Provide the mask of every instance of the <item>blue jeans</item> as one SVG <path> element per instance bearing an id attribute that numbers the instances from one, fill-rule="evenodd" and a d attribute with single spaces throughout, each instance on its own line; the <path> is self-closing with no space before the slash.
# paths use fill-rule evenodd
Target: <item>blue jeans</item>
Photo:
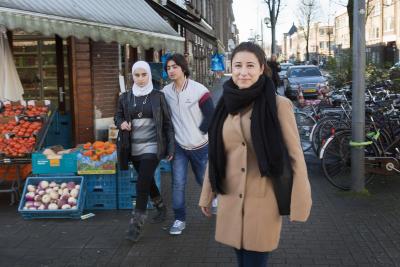
<path id="1" fill-rule="evenodd" d="M 190 162 L 193 171 L 195 175 L 195 179 L 200 186 L 202 186 L 205 170 L 207 164 L 208 158 L 208 145 L 198 149 L 194 150 L 186 150 L 176 144 L 174 159 L 172 163 L 172 204 L 175 216 L 175 220 L 186 221 L 185 198 L 185 189 L 187 181 L 188 163 Z"/>
<path id="2" fill-rule="evenodd" d="M 237 257 L 238 263 L 238 267 L 267 267 L 269 252 L 262 252 L 250 251 L 242 249 L 238 250 L 239 249 L 234 249 Z"/>

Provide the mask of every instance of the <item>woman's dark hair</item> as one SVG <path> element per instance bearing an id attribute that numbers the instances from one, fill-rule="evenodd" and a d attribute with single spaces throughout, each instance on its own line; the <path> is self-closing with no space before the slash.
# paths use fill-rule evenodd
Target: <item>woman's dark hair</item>
<path id="1" fill-rule="evenodd" d="M 272 77 L 272 72 L 268 65 L 267 64 L 265 52 L 263 50 L 260 46 L 252 42 L 243 42 L 234 48 L 231 58 L 232 61 L 234 57 L 237 53 L 245 51 L 252 53 L 256 56 L 259 62 L 260 66 L 264 66 L 264 74 L 268 76 L 268 77 Z M 233 64 L 233 60 L 232 63 L 230 64 Z"/>
<path id="2" fill-rule="evenodd" d="M 180 66 L 186 78 L 189 77 L 190 73 L 188 64 L 186 59 L 183 54 L 176 53 L 174 54 L 173 54 L 167 58 L 164 68 L 167 73 L 167 66 L 169 61 L 173 61 L 177 64 L 176 65 Z"/>

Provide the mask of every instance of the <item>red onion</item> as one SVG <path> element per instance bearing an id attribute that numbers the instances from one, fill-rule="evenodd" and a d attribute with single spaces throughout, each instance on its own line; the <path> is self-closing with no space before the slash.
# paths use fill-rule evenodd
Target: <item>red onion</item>
<path id="1" fill-rule="evenodd" d="M 35 194 L 34 192 L 28 192 L 27 194 L 26 192 L 25 198 L 27 201 L 31 201 L 34 200 Z"/>

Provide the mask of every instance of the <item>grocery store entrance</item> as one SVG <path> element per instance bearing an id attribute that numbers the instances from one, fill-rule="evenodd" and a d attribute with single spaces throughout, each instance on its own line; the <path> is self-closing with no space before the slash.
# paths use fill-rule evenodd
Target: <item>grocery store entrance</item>
<path id="1" fill-rule="evenodd" d="M 62 145 L 66 148 L 70 148 L 72 143 L 71 101 L 68 56 L 68 46 L 67 41 L 56 35 L 52 36 L 45 36 L 38 34 L 26 33 L 22 31 L 12 31 L 12 50 L 19 76 L 24 89 L 23 100 L 50 100 L 52 108 L 56 113 L 46 138 L 46 146 L 58 144 Z"/>

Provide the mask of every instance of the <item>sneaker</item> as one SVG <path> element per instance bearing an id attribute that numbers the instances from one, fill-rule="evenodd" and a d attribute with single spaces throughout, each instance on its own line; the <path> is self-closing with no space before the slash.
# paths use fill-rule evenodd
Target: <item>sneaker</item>
<path id="1" fill-rule="evenodd" d="M 172 235 L 180 235 L 185 228 L 186 225 L 184 221 L 177 220 L 176 219 L 170 229 L 169 233 Z"/>

